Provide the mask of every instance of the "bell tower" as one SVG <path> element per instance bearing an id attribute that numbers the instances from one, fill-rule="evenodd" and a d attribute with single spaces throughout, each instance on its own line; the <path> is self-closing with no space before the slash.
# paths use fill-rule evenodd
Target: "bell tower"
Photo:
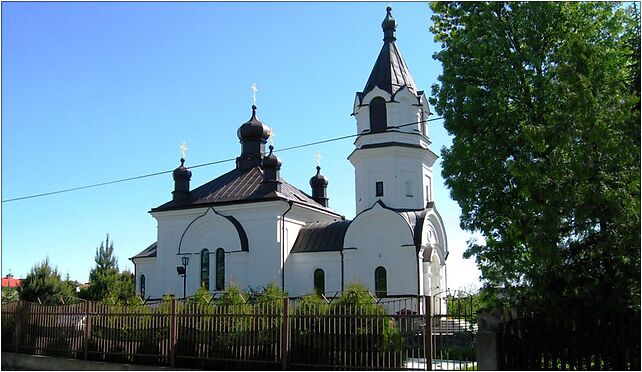
<path id="1" fill-rule="evenodd" d="M 430 149 L 427 120 L 430 113 L 426 96 L 423 91 L 418 90 L 407 66 L 395 42 L 396 23 L 391 13 L 391 7 L 387 7 L 387 13 L 382 25 L 384 35 L 382 47 L 363 91 L 356 94 L 352 115 L 356 118 L 358 136 L 355 142 L 355 149 L 348 158 L 355 168 L 356 206 L 356 214 L 370 207 L 379 199 L 389 208 L 419 210 L 426 208 L 427 203 L 432 201 L 433 166 L 438 156 Z"/>

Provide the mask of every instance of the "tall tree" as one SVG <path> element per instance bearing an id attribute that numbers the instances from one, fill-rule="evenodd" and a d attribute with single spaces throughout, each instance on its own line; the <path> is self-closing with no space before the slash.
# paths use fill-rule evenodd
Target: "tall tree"
<path id="1" fill-rule="evenodd" d="M 68 283 L 62 280 L 59 272 L 50 265 L 48 257 L 44 261 L 33 266 L 29 274 L 22 280 L 21 285 L 18 290 L 20 299 L 24 301 L 33 302 L 40 302 L 44 304 L 58 304 L 75 302 L 75 289 Z"/>
<path id="2" fill-rule="evenodd" d="M 431 30 L 443 48 L 433 56 L 443 64 L 443 72 L 433 90 L 433 103 L 448 132 L 454 136 L 452 146 L 442 150 L 444 179 L 462 210 L 461 228 L 482 233 L 485 242 L 470 242 L 464 257 L 475 256 L 488 295 L 498 300 L 497 290 L 501 288 L 503 298 L 513 305 L 560 307 L 570 304 L 574 306 L 640 306 L 640 171 L 639 14 L 616 3 L 577 2 L 431 3 L 434 15 Z"/>
<path id="3" fill-rule="evenodd" d="M 131 302 L 136 297 L 134 279 L 129 271 L 119 272 L 117 259 L 114 255 L 114 251 L 113 240 L 111 242 L 107 233 L 105 242 L 101 242 L 99 247 L 96 249 L 95 260 L 95 267 L 91 270 L 89 280 L 89 287 L 81 292 L 81 297 L 95 301 L 100 301 L 111 304 L 117 304 Z"/>

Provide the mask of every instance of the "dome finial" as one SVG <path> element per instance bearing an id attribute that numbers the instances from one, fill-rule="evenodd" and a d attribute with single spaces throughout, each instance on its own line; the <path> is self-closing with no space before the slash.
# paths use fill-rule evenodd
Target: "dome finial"
<path id="1" fill-rule="evenodd" d="M 387 13 L 385 18 L 382 23 L 382 28 L 384 32 L 384 41 L 396 41 L 395 33 L 396 27 L 396 22 L 391 13 L 392 9 L 389 5 L 386 9 Z"/>

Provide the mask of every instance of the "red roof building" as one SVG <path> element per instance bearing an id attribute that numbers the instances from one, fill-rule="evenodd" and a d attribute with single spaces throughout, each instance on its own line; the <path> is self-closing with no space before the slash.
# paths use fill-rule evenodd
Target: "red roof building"
<path id="1" fill-rule="evenodd" d="M 2 278 L 2 282 L 1 286 L 3 287 L 16 288 L 20 286 L 21 284 L 21 279 L 18 279 L 14 278 L 12 274 L 8 274 L 7 276 Z"/>

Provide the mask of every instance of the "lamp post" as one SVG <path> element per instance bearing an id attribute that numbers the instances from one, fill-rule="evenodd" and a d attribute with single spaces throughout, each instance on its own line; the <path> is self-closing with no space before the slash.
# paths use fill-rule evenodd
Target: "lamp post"
<path id="1" fill-rule="evenodd" d="M 189 257 L 187 256 L 182 256 L 181 259 L 182 266 L 177 266 L 177 274 L 183 277 L 183 299 L 187 298 L 186 297 L 186 268 L 189 262 Z"/>

